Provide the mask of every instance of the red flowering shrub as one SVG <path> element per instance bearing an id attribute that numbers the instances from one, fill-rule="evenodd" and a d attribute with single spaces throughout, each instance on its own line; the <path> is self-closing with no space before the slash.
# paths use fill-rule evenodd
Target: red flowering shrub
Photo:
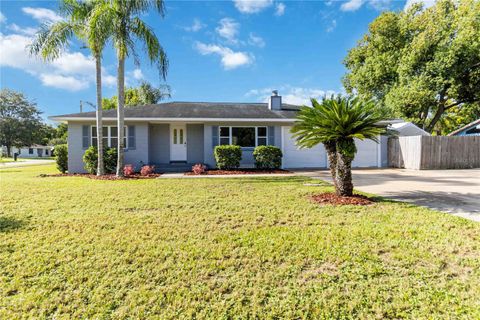
<path id="1" fill-rule="evenodd" d="M 129 164 L 128 164 L 124 166 L 123 171 L 124 175 L 126 176 L 130 176 L 134 175 L 135 172 L 134 167 L 133 165 Z"/>
<path id="2" fill-rule="evenodd" d="M 153 174 L 155 171 L 155 166 L 151 165 L 145 165 L 141 167 L 141 172 L 140 172 L 142 176 L 147 176 Z"/>
<path id="3" fill-rule="evenodd" d="M 197 163 L 199 164 L 195 164 L 192 168 L 192 172 L 197 175 L 199 175 L 205 173 L 207 171 L 207 167 L 203 164 Z"/>

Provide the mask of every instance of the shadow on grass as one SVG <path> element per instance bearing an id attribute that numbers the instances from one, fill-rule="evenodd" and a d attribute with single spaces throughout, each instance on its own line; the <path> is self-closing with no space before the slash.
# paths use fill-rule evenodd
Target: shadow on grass
<path id="1" fill-rule="evenodd" d="M 16 219 L 9 217 L 4 217 L 0 216 L 0 233 L 4 233 L 13 231 L 21 228 L 25 226 L 26 223 L 24 221 Z"/>
<path id="2" fill-rule="evenodd" d="M 3 173 L 17 173 L 22 171 L 20 170 L 9 170 L 6 168 L 1 168 L 0 166 L 0 172 Z"/>

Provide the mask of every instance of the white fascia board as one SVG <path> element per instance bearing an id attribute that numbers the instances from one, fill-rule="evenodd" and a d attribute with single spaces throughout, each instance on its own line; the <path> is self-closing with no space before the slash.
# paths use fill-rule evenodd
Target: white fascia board
<path id="1" fill-rule="evenodd" d="M 268 118 L 125 118 L 124 121 L 137 121 L 150 122 L 154 121 L 163 122 L 267 122 L 278 123 L 293 122 L 297 119 Z M 51 120 L 60 122 L 71 121 L 94 121 L 97 119 L 90 117 L 57 117 L 53 116 L 48 118 Z M 102 117 L 103 121 L 115 121 L 118 119 L 115 117 L 108 117 L 110 118 Z"/>

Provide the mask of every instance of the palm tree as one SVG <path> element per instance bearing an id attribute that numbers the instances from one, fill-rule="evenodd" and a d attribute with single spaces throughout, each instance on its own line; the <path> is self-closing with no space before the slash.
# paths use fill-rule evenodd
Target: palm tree
<path id="1" fill-rule="evenodd" d="M 385 128 L 377 123 L 385 119 L 373 100 L 363 100 L 357 97 L 342 97 L 338 96 L 325 99 L 319 103 L 316 99 L 311 99 L 312 107 L 305 106 L 300 110 L 295 123 L 291 131 L 300 147 L 310 148 L 321 143 L 325 146 L 329 161 L 329 165 L 337 196 L 351 196 L 353 192 L 351 165 L 356 153 L 355 138 L 362 140 L 369 139 L 378 142 L 379 135 L 385 132 Z"/>
<path id="2" fill-rule="evenodd" d="M 96 115 L 98 158 L 97 176 L 105 173 L 104 169 L 103 152 L 102 89 L 101 74 L 102 64 L 101 66 L 102 51 L 108 39 L 108 34 L 101 29 L 95 29 L 89 28 L 88 20 L 93 10 L 98 3 L 94 1 L 70 0 L 62 0 L 60 7 L 60 13 L 65 19 L 56 23 L 46 24 L 42 25 L 34 40 L 30 46 L 30 53 L 34 55 L 40 56 L 46 61 L 57 59 L 70 43 L 71 38 L 75 37 L 86 44 L 94 56 L 96 67 L 96 92 L 97 110 Z"/>
<path id="3" fill-rule="evenodd" d="M 130 56 L 134 57 L 136 64 L 138 64 L 138 57 L 135 47 L 135 43 L 143 43 L 146 49 L 149 61 L 157 66 L 163 79 L 165 79 L 168 67 L 168 60 L 165 52 L 154 32 L 139 16 L 148 12 L 153 7 L 163 18 L 165 11 L 163 0 L 157 0 L 153 1 L 145 0 L 103 0 L 101 5 L 95 8 L 90 23 L 92 29 L 108 30 L 107 32 L 111 37 L 116 53 L 118 61 L 117 72 L 118 101 L 117 116 L 118 138 L 118 147 L 117 176 L 123 176 L 124 158 L 124 116 L 125 94 L 125 61 Z"/>

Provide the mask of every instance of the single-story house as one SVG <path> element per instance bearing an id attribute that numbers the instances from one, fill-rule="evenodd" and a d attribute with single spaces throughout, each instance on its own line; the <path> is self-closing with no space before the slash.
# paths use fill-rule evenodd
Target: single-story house
<path id="1" fill-rule="evenodd" d="M 478 119 L 448 134 L 448 136 L 480 136 L 480 119 Z"/>
<path id="2" fill-rule="evenodd" d="M 290 132 L 300 106 L 282 103 L 282 98 L 275 91 L 267 103 L 218 103 L 196 102 L 173 102 L 125 108 L 125 163 L 139 167 L 144 164 L 155 165 L 159 171 L 167 171 L 173 168 L 189 169 L 194 163 L 202 163 L 215 168 L 214 146 L 234 143 L 242 148 L 242 167 L 254 166 L 253 151 L 257 145 L 273 145 L 281 148 L 283 155 L 283 168 L 327 168 L 327 156 L 322 144 L 310 149 L 298 149 Z M 50 117 L 53 121 L 68 123 L 68 168 L 71 173 L 85 172 L 82 157 L 88 147 L 96 144 L 95 112 L 85 112 Z M 379 144 L 370 140 L 356 141 L 358 152 L 353 163 L 353 167 L 384 167 L 388 165 L 387 156 L 387 137 L 381 136 Z M 116 110 L 106 110 L 103 114 L 104 125 L 103 129 L 105 145 L 113 147 L 117 145 L 118 130 L 116 124 Z"/>
<path id="3" fill-rule="evenodd" d="M 19 158 L 29 158 L 46 157 L 50 157 L 52 156 L 53 146 L 49 146 L 41 145 L 34 144 L 34 145 L 22 147 L 12 147 L 11 150 L 12 157 L 14 153 L 18 153 L 17 154 Z M 5 154 L 7 153 L 6 147 L 3 147 L 2 153 Z"/>

